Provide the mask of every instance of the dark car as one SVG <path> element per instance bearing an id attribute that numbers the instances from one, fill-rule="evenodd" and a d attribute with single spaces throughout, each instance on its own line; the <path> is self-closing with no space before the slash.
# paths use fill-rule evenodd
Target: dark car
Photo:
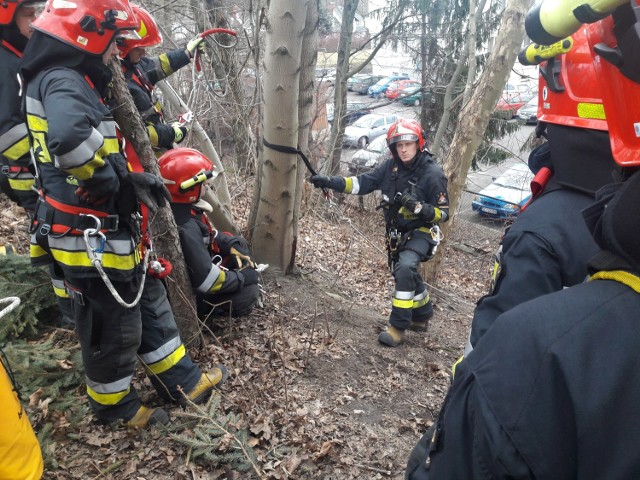
<path id="1" fill-rule="evenodd" d="M 385 134 L 375 139 L 364 149 L 357 150 L 353 156 L 348 166 L 349 175 L 357 175 L 372 170 L 384 161 L 390 159 L 392 155 L 388 147 Z"/>
<path id="2" fill-rule="evenodd" d="M 528 125 L 533 125 L 537 123 L 538 98 L 537 94 L 528 102 L 517 111 L 516 115 L 519 121 L 524 121 Z"/>
<path id="3" fill-rule="evenodd" d="M 360 102 L 348 102 L 346 105 L 346 112 L 344 115 L 345 121 L 345 125 L 350 125 L 361 117 L 367 114 L 372 113 L 372 111 L 367 104 Z M 333 105 L 327 105 L 327 120 L 331 123 L 334 119 L 334 110 Z"/>
<path id="4" fill-rule="evenodd" d="M 395 75 L 391 76 L 388 76 L 381 79 L 375 84 L 370 86 L 367 92 L 370 97 L 376 98 L 380 98 L 384 97 L 387 89 L 392 83 L 401 80 L 409 80 L 409 77 L 406 75 Z"/>
<path id="5" fill-rule="evenodd" d="M 378 82 L 382 77 L 378 75 L 361 75 L 358 81 L 353 83 L 351 90 L 360 94 L 367 94 L 368 88 Z"/>
<path id="6" fill-rule="evenodd" d="M 423 91 L 422 87 L 418 85 L 413 87 L 406 88 L 398 97 L 398 99 L 402 104 L 410 106 L 419 106 L 423 102 L 429 102 L 433 103 L 435 100 L 431 91 Z"/>
<path id="7" fill-rule="evenodd" d="M 361 81 L 366 79 L 366 77 L 370 77 L 370 75 L 366 74 L 357 74 L 348 78 L 346 82 L 348 92 L 349 91 L 353 91 L 353 86 Z"/>

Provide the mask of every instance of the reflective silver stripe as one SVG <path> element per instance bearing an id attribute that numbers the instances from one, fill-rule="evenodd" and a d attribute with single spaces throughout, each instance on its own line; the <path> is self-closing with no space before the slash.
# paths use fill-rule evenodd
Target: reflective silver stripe
<path id="1" fill-rule="evenodd" d="M 104 136 L 97 130 L 93 128 L 91 135 L 79 145 L 69 152 L 64 154 L 55 156 L 55 166 L 58 168 L 67 168 L 80 166 L 93 159 L 96 153 L 104 143 Z"/>
<path id="2" fill-rule="evenodd" d="M 359 187 L 359 182 L 357 178 L 358 177 L 352 176 L 354 177 L 350 177 L 352 181 L 352 188 L 350 194 L 355 195 L 359 193 L 360 185 Z"/>
<path id="3" fill-rule="evenodd" d="M 133 375 L 128 376 L 110 383 L 101 383 L 93 381 L 87 377 L 85 377 L 86 385 L 94 391 L 100 394 L 110 394 L 124 391 L 128 389 L 131 383 Z"/>
<path id="4" fill-rule="evenodd" d="M 55 279 L 52 278 L 51 280 L 54 287 L 65 290 L 65 285 L 63 280 Z"/>
<path id="5" fill-rule="evenodd" d="M 3 152 L 11 147 L 27 136 L 28 132 L 27 127 L 25 123 L 20 124 L 16 125 L 0 136 L 0 152 Z"/>
<path id="6" fill-rule="evenodd" d="M 177 350 L 182 344 L 181 340 L 179 336 L 178 336 L 170 340 L 160 347 L 154 351 L 139 355 L 144 363 L 148 365 L 153 364 L 165 358 Z"/>
<path id="7" fill-rule="evenodd" d="M 86 244 L 81 236 L 68 235 L 60 238 L 56 238 L 53 236 L 48 236 L 48 239 L 50 248 L 72 252 L 77 251 L 86 251 Z M 135 250 L 136 246 L 132 239 L 128 240 L 121 240 L 107 239 L 104 251 L 118 255 L 129 255 Z"/>
<path id="8" fill-rule="evenodd" d="M 470 342 L 470 334 L 465 345 L 464 356 L 465 357 L 466 357 L 473 351 L 473 347 Z"/>
<path id="9" fill-rule="evenodd" d="M 396 291 L 398 290 L 394 291 L 393 297 L 400 300 L 413 300 L 414 298 L 414 291 Z"/>
<path id="10" fill-rule="evenodd" d="M 207 293 L 214 284 L 218 278 L 220 274 L 220 269 L 216 266 L 212 264 L 211 268 L 207 276 L 200 286 L 197 287 L 196 290 L 202 293 Z"/>
<path id="11" fill-rule="evenodd" d="M 423 292 L 414 296 L 413 299 L 414 301 L 418 301 L 422 300 L 426 297 L 427 293 L 427 290 L 424 290 Z"/>
<path id="12" fill-rule="evenodd" d="M 112 120 L 105 119 L 100 123 L 96 129 L 104 136 L 102 137 L 111 138 L 117 138 L 116 127 L 116 122 Z"/>
<path id="13" fill-rule="evenodd" d="M 26 109 L 29 115 L 35 115 L 44 118 L 46 118 L 45 110 L 44 109 L 43 104 L 39 101 L 31 97 L 27 96 L 26 101 Z"/>

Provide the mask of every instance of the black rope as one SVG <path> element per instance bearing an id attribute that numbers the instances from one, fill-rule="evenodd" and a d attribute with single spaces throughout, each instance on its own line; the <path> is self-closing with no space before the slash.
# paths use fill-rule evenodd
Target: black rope
<path id="1" fill-rule="evenodd" d="M 293 147 L 281 145 L 272 144 L 263 137 L 263 143 L 266 147 L 278 152 L 288 154 L 292 154 L 299 155 L 302 159 L 312 176 L 317 174 L 306 155 L 301 151 L 299 147 Z M 329 192 L 327 188 L 323 187 L 322 190 L 326 197 L 329 198 Z"/>

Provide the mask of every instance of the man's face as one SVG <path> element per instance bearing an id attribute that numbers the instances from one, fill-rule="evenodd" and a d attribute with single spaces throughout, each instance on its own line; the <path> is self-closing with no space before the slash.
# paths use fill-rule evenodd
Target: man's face
<path id="1" fill-rule="evenodd" d="M 30 26 L 32 22 L 36 19 L 36 8 L 31 5 L 21 5 L 17 10 L 14 16 L 14 20 L 19 31 L 24 37 L 29 38 L 31 37 L 33 31 Z"/>
<path id="2" fill-rule="evenodd" d="M 412 141 L 401 141 L 396 143 L 396 149 L 398 156 L 403 163 L 409 162 L 415 157 L 418 152 L 418 142 Z"/>
<path id="3" fill-rule="evenodd" d="M 134 47 L 128 54 L 128 58 L 131 63 L 136 64 L 138 63 L 143 56 L 145 56 L 146 52 L 145 48 L 141 47 Z"/>
<path id="4" fill-rule="evenodd" d="M 119 52 L 119 51 L 115 42 L 116 41 L 112 41 L 106 51 L 103 53 L 102 60 L 105 65 L 108 65 L 115 56 L 118 56 Z"/>

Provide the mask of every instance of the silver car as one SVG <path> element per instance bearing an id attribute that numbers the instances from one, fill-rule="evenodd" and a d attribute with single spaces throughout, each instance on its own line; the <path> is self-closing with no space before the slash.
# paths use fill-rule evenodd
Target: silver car
<path id="1" fill-rule="evenodd" d="M 399 118 L 395 115 L 368 114 L 363 116 L 351 125 L 347 126 L 344 133 L 343 144 L 347 146 L 356 146 L 362 149 L 366 148 L 370 142 L 379 137 L 386 134 L 390 127 Z"/>
<path id="2" fill-rule="evenodd" d="M 349 173 L 352 175 L 357 175 L 371 170 L 375 168 L 383 162 L 391 158 L 392 156 L 387 144 L 386 136 L 383 135 L 378 137 L 370 143 L 366 149 L 357 150 L 354 154 L 348 166 Z"/>

